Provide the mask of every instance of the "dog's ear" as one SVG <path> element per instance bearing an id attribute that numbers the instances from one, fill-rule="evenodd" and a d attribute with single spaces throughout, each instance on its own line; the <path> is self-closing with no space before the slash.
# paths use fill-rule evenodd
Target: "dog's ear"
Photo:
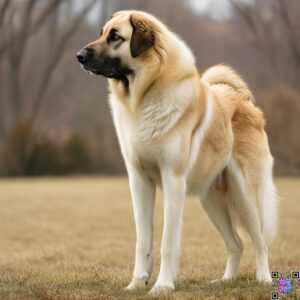
<path id="1" fill-rule="evenodd" d="M 131 54 L 134 58 L 138 56 L 143 52 L 147 50 L 153 46 L 155 41 L 155 37 L 154 33 L 149 24 L 144 20 L 138 18 L 131 15 L 130 20 L 133 30 L 130 45 Z"/>

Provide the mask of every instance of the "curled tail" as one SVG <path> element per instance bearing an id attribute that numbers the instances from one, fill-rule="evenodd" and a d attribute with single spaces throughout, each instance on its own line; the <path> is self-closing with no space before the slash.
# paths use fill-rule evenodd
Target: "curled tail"
<path id="1" fill-rule="evenodd" d="M 238 92 L 245 96 L 245 101 L 255 102 L 254 98 L 247 85 L 243 79 L 230 67 L 226 65 L 222 64 L 218 65 L 216 65 L 206 70 L 203 74 L 201 78 L 203 80 L 209 83 L 209 85 L 220 84 L 225 84 L 231 87 Z"/>

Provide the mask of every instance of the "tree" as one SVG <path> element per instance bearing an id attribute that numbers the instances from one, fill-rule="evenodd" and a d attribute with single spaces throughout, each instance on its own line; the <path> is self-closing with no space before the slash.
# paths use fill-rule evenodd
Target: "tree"
<path id="1" fill-rule="evenodd" d="M 299 89 L 300 51 L 300 36 L 299 31 L 300 25 L 298 13 L 300 9 L 300 5 L 299 1 L 287 0 L 267 0 L 263 1 L 255 0 L 246 2 L 237 0 L 229 0 L 238 15 L 243 19 L 252 35 L 254 43 L 269 62 L 273 70 L 278 75 L 278 80 Z"/>
<path id="2" fill-rule="evenodd" d="M 5 0 L 0 7 L 0 56 L 1 60 L 0 67 L 0 82 L 1 96 L 0 109 L 0 133 L 2 137 L 8 135 L 14 127 L 18 126 L 19 122 L 28 121 L 34 124 L 45 99 L 45 95 L 51 83 L 52 75 L 64 54 L 67 48 L 67 44 L 74 34 L 89 12 L 99 0 L 88 0 L 80 11 L 72 10 L 72 0 L 51 0 L 42 2 L 35 0 L 26 0 L 22 1 L 10 0 Z M 25 78 L 22 69 L 27 58 L 28 52 L 32 49 L 28 49 L 32 38 L 40 32 L 44 32 L 44 41 L 46 38 L 47 50 L 44 58 L 45 64 L 42 62 L 36 62 L 40 65 L 38 70 L 40 79 L 30 87 L 34 90 L 31 94 L 31 99 L 28 99 L 28 86 L 24 86 Z M 65 5 L 71 5 L 71 12 L 66 21 L 61 14 L 62 10 Z M 4 93 L 4 82 L 8 83 Z M 10 117 L 5 117 L 8 112 Z M 29 111 L 27 107 L 32 107 Z"/>

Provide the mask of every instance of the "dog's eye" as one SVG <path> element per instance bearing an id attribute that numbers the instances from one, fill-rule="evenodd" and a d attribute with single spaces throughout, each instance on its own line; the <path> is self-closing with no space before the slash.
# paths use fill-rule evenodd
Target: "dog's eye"
<path id="1" fill-rule="evenodd" d="M 114 29 L 112 29 L 109 34 L 109 42 L 113 42 L 117 41 L 121 38 L 118 34 L 118 32 Z"/>

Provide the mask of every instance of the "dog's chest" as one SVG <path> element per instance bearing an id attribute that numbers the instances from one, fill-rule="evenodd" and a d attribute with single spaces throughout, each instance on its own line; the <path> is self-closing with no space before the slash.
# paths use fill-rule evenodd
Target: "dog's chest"
<path id="1" fill-rule="evenodd" d="M 159 163 L 160 158 L 164 149 L 164 144 L 154 138 L 156 132 L 157 134 L 157 129 L 155 125 L 150 122 L 148 127 L 146 127 L 146 124 L 140 124 L 140 123 L 133 127 L 128 137 L 130 142 L 129 145 L 131 154 L 133 159 L 144 169 L 151 168 L 155 168 Z"/>
<path id="2" fill-rule="evenodd" d="M 158 170 L 170 160 L 180 154 L 178 138 L 178 132 L 176 129 L 180 120 L 187 109 L 189 102 L 183 95 L 183 89 L 187 93 L 185 89 L 177 88 L 177 94 L 172 91 L 157 92 L 148 97 L 145 97 L 138 109 L 132 112 L 128 104 L 111 97 L 113 115 L 123 155 L 126 161 L 134 164 L 144 169 Z"/>
<path id="3" fill-rule="evenodd" d="M 120 126 L 119 138 L 121 143 L 121 147 L 124 148 L 125 156 L 133 162 L 145 170 L 147 169 L 158 170 L 167 151 L 170 156 L 170 149 L 169 145 L 172 140 L 172 136 L 168 136 L 168 134 L 176 124 L 182 113 L 182 107 L 175 107 L 165 106 L 161 103 L 157 103 L 147 105 L 134 117 L 129 114 L 120 116 L 120 120 L 124 120 Z"/>

